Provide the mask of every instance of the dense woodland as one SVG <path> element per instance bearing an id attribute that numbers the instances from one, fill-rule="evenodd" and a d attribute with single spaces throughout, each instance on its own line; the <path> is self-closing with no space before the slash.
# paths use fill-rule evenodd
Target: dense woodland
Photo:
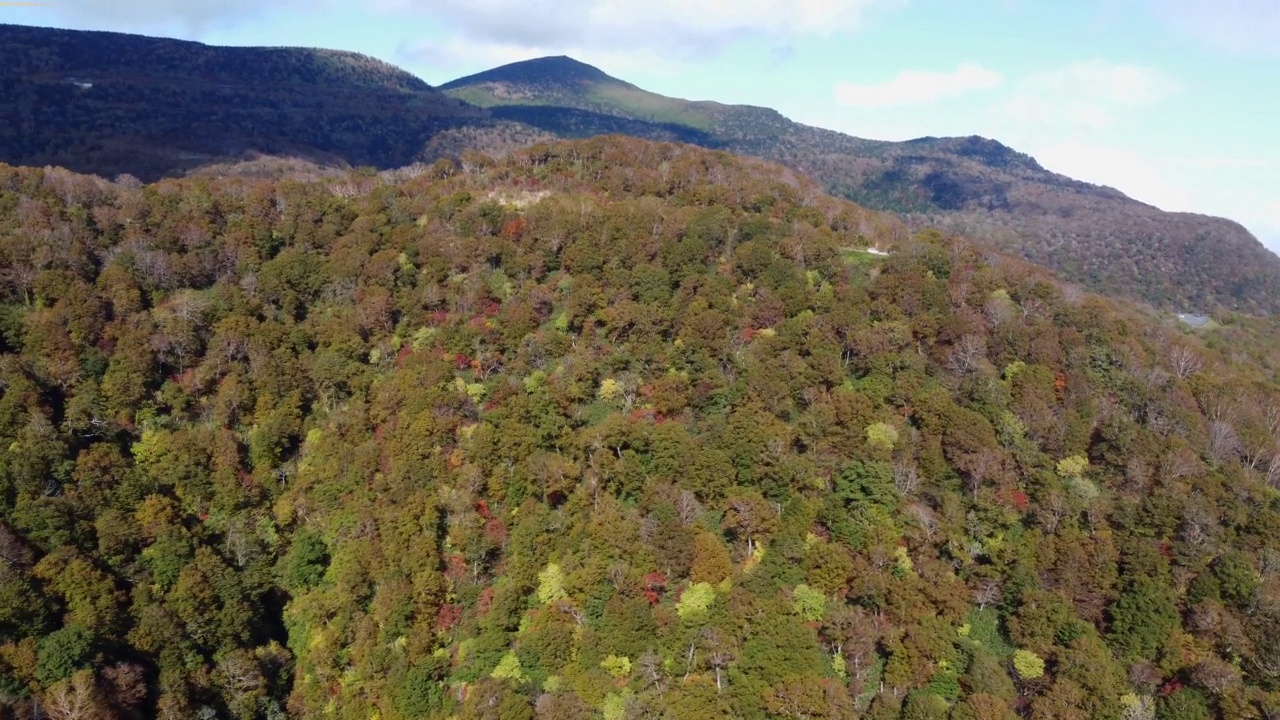
<path id="1" fill-rule="evenodd" d="M 1280 409 L 1273 325 L 1228 314 L 1200 335 L 1062 284 L 1041 270 L 932 230 L 909 237 L 898 220 L 832 199 L 779 167 L 690 148 L 614 138 L 532 147 L 496 161 L 476 155 L 393 173 L 357 172 L 317 181 L 204 178 L 120 184 L 52 169 L 0 169 L 0 716 L 8 718 L 275 718 L 557 720 L 668 718 L 1208 719 L 1280 717 Z"/>
<path id="2" fill-rule="evenodd" d="M 617 134 L 657 141 L 677 141 L 775 161 L 818 181 L 827 192 L 878 210 L 905 214 L 913 230 L 936 227 L 1030 261 L 1103 295 L 1140 300 L 1162 308 L 1202 314 L 1222 310 L 1280 315 L 1280 260 L 1238 224 L 1221 218 L 1164 212 L 1117 192 L 1049 172 L 1030 157 L 985 137 L 921 138 L 905 142 L 875 141 L 796 123 L 770 108 L 679 99 L 649 92 L 568 57 L 543 58 L 506 65 L 433 88 L 409 72 L 367 56 L 324 49 L 220 47 L 160 38 L 0 24 L 0 162 L 28 166 L 54 165 L 106 177 L 129 174 L 148 182 L 266 156 L 313 164 L 317 174 L 363 166 L 391 169 L 474 150 L 495 156 L 545 141 Z"/>
<path id="3" fill-rule="evenodd" d="M 1222 308 L 1260 314 L 1280 313 L 1280 262 L 1240 225 L 1224 219 L 1184 213 L 1170 213 L 1134 200 L 1116 190 L 1079 181 L 1046 170 L 1031 157 L 991 139 L 979 137 L 919 138 L 903 142 L 874 141 L 797 123 L 768 108 L 677 99 L 648 92 L 568 57 L 555 57 L 513 63 L 439 86 L 451 96 L 488 109 L 492 116 L 572 139 L 614 133 L 662 141 L 675 140 L 778 162 L 819 181 L 828 192 L 875 209 L 904 214 L 915 228 L 942 227 L 1039 265 L 1103 295 L 1141 300 L 1162 307 L 1202 313 Z"/>

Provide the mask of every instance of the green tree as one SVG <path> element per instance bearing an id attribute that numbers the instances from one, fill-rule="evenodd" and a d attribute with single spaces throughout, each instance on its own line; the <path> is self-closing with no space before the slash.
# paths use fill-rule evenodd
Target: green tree
<path id="1" fill-rule="evenodd" d="M 1013 660 L 1013 666 L 1019 677 L 1024 680 L 1034 680 L 1044 676 L 1045 666 L 1044 660 L 1034 653 L 1024 649 L 1014 651 Z"/>
<path id="2" fill-rule="evenodd" d="M 39 643 L 35 675 L 43 684 L 50 685 L 70 677 L 76 670 L 87 666 L 94 643 L 93 635 L 86 628 L 76 625 L 70 625 L 46 635 Z"/>
<path id="3" fill-rule="evenodd" d="M 282 572 L 286 586 L 296 591 L 314 587 L 323 579 L 329 560 L 328 548 L 322 539 L 315 533 L 303 530 L 295 536 L 289 551 L 282 560 Z"/>
<path id="4" fill-rule="evenodd" d="M 1155 577 L 1139 576 L 1130 579 L 1112 606 L 1110 612 L 1111 620 L 1110 641 L 1121 655 L 1132 660 L 1154 660 L 1159 649 L 1168 642 L 1170 635 L 1180 624 L 1180 618 L 1171 590 L 1166 583 Z"/>
<path id="5" fill-rule="evenodd" d="M 980 694 L 1011 702 L 1015 696 L 1015 688 L 1004 666 L 994 654 L 985 648 L 979 648 L 974 651 L 967 671 L 961 678 L 961 683 L 970 694 Z M 1034 661 L 1024 656 L 1021 663 L 1028 673 L 1035 675 Z M 1019 656 L 1016 652 L 1014 658 L 1016 668 Z"/>
<path id="6" fill-rule="evenodd" d="M 943 720 L 948 717 L 949 706 L 945 699 L 935 694 L 925 691 L 917 691 L 908 695 L 903 707 L 901 716 L 903 720 Z"/>
<path id="7" fill-rule="evenodd" d="M 65 604 L 68 623 L 80 626 L 108 637 L 118 630 L 123 618 L 121 607 L 122 595 L 111 576 L 94 565 L 91 559 L 69 547 L 63 547 L 43 558 L 33 569 L 33 574 L 47 582 L 62 598 Z"/>
<path id="8" fill-rule="evenodd" d="M 694 619 L 704 616 L 715 599 L 715 590 L 709 583 L 701 582 L 690 585 L 681 595 L 677 605 L 677 612 L 681 618 Z"/>
<path id="9" fill-rule="evenodd" d="M 1208 700 L 1199 691 L 1192 689 L 1182 689 L 1160 699 L 1156 713 L 1157 720 L 1208 720 L 1213 717 Z"/>
<path id="10" fill-rule="evenodd" d="M 397 709 L 406 716 L 412 718 L 426 717 L 438 710 L 444 709 L 448 700 L 447 686 L 444 682 L 449 668 L 444 659 L 435 656 L 424 659 L 411 667 L 400 682 L 396 700 Z"/>
<path id="11" fill-rule="evenodd" d="M 564 575 L 559 565 L 555 563 L 551 563 L 538 573 L 538 583 L 537 596 L 540 603 L 547 604 L 561 600 L 567 599 L 568 595 L 564 589 Z"/>
<path id="12" fill-rule="evenodd" d="M 796 586 L 793 590 L 793 606 L 798 614 L 807 621 L 814 622 L 821 620 L 825 613 L 826 605 L 826 596 L 819 591 L 812 588 L 807 585 L 802 584 Z"/>
<path id="13" fill-rule="evenodd" d="M 867 437 L 867 443 L 871 448 L 883 451 L 894 451 L 899 438 L 899 434 L 896 428 L 884 422 L 876 422 L 867 427 L 866 433 Z"/>

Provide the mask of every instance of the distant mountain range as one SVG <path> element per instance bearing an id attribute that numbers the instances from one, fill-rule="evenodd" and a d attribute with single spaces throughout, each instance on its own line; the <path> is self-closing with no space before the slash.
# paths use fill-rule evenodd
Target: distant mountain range
<path id="1" fill-rule="evenodd" d="M 904 142 L 873 141 L 796 123 L 768 108 L 690 101 L 656 95 L 564 56 L 511 64 L 433 88 L 395 66 L 352 53 L 310 49 L 218 48 L 194 43 L 117 34 L 0 26 L 0 160 L 14 164 L 52 164 L 108 176 L 128 172 L 147 180 L 257 153 L 305 158 L 320 165 L 393 167 L 476 149 L 492 153 L 553 138 L 619 133 L 653 140 L 683 142 L 772 160 L 814 177 L 831 192 L 875 209 L 899 212 L 913 225 L 931 224 L 1020 255 L 1100 293 L 1128 297 L 1179 310 L 1210 311 L 1219 308 L 1266 314 L 1280 312 L 1280 261 L 1236 222 L 1201 215 L 1164 212 L 1108 188 L 1084 183 L 1047 171 L 1030 157 L 987 138 L 925 138 Z"/>

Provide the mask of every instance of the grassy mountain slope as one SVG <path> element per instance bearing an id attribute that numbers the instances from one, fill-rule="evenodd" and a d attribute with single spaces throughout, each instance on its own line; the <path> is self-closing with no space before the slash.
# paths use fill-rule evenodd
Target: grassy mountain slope
<path id="1" fill-rule="evenodd" d="M 126 172 L 147 179 L 252 152 L 307 157 L 330 164 L 393 166 L 411 163 L 427 141 L 440 130 L 483 116 L 482 112 L 440 94 L 419 79 L 391 65 L 355 53 L 299 48 L 218 48 L 195 43 L 110 33 L 65 31 L 0 24 L 0 157 L 11 164 L 54 165 L 111 176 Z"/>
<path id="2" fill-rule="evenodd" d="M 1266 313 L 1280 311 L 1280 261 L 1237 223 L 1205 216 L 1168 213 L 1135 201 L 1114 190 L 1077 181 L 1046 171 L 1032 158 L 991 140 L 980 138 L 926 138 L 900 143 L 870 141 L 791 122 L 770 109 L 680 100 L 649 93 L 568 58 L 546 58 L 506 66 L 442 85 L 444 92 L 488 108 L 497 117 L 525 123 L 567 138 L 615 132 L 653 139 L 676 140 L 762 157 L 789 165 L 818 179 L 831 191 L 868 206 L 911 215 L 920 224 L 935 224 L 964 232 L 1050 268 L 1093 289 L 1187 310 L 1219 307 Z"/>
<path id="3" fill-rule="evenodd" d="M 414 720 L 937 718 L 1264 718 L 1280 713 L 1280 371 L 1275 320 L 1233 318 L 1194 334 L 1140 308 L 1067 290 L 1042 268 L 932 231 L 909 237 L 898 219 L 826 196 L 791 169 L 722 153 L 615 137 L 529 147 L 494 162 L 441 163 L 421 173 L 355 173 L 313 182 L 191 177 L 140 187 L 56 170 L 0 167 L 0 717 L 13 718 L 300 718 Z"/>

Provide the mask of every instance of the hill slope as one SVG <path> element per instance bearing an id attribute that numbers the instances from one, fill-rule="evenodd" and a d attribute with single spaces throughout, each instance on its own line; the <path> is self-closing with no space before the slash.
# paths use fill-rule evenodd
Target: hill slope
<path id="1" fill-rule="evenodd" d="M 794 123 L 770 109 L 681 100 L 650 93 L 568 58 L 544 58 L 505 66 L 442 85 L 447 94 L 490 109 L 494 116 L 525 123 L 567 138 L 615 132 L 653 139 L 677 140 L 761 157 L 789 165 L 820 180 L 831 191 L 871 207 L 912 215 L 918 224 L 938 224 L 996 244 L 1096 290 L 1186 310 L 1218 307 L 1270 313 L 1280 311 L 1280 261 L 1237 223 L 1212 217 L 1162 212 L 1108 188 L 1083 183 L 1045 170 L 1033 158 L 984 138 L 926 138 L 900 143 L 871 141 Z"/>
<path id="2" fill-rule="evenodd" d="M 440 130 L 483 116 L 482 112 L 444 96 L 405 71 L 372 58 L 346 52 L 296 48 L 218 48 L 195 43 L 112 33 L 68 31 L 0 25 L 0 158 L 12 164 L 53 165 L 111 176 L 126 172 L 148 179 L 249 152 L 309 156 L 321 161 L 385 167 L 410 164 L 428 140 Z"/>
<path id="3" fill-rule="evenodd" d="M 1280 441 L 1276 323 L 1253 319 L 1191 334 L 1122 303 L 1066 292 L 1046 271 L 931 231 L 909 239 L 896 219 L 823 195 L 789 169 L 723 153 L 616 137 L 532 147 L 493 163 L 312 182 L 182 178 L 140 188 L 54 170 L 0 168 L 0 717 L 24 718 L 272 718 L 533 720 L 646 717 L 675 720 L 1124 718 L 1264 718 L 1280 712 Z"/>
<path id="4" fill-rule="evenodd" d="M 1186 311 L 1209 312 L 1219 307 L 1255 313 L 1280 312 L 1280 262 L 1237 224 L 1216 218 L 1161 212 L 1118 193 L 1047 172 L 1032 159 L 994 141 L 977 138 L 927 138 L 905 143 L 871 141 L 794 123 L 772 109 L 673 99 L 650 93 L 569 58 L 550 58 L 514 64 L 449 83 L 441 93 L 400 69 L 352 53 L 290 48 L 227 48 L 125 35 L 0 26 L 0 161 L 37 166 L 51 164 L 110 177 L 127 172 L 148 180 L 212 165 L 221 173 L 228 163 L 261 154 L 293 157 L 336 168 L 370 165 L 386 169 L 478 149 L 499 154 L 551 138 L 619 133 L 652 140 L 678 141 L 770 159 L 816 178 L 830 191 L 874 208 L 905 214 L 913 227 L 935 224 L 1034 261 L 1092 289 Z M 246 171 L 263 175 L 281 171 L 270 158 Z"/>

